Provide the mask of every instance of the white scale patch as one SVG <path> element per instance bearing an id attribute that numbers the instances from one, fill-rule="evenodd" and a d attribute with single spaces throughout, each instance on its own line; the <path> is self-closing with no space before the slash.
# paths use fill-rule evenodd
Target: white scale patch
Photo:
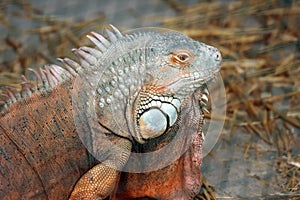
<path id="1" fill-rule="evenodd" d="M 176 108 L 172 105 L 168 103 L 163 103 L 161 107 L 161 110 L 168 115 L 169 121 L 169 125 L 171 126 L 176 122 L 177 118 L 177 112 Z"/>
<path id="2" fill-rule="evenodd" d="M 138 121 L 139 129 L 140 133 L 144 139 L 154 138 L 159 136 L 165 132 L 168 128 L 174 125 L 178 117 L 178 114 L 181 104 L 179 100 L 172 97 L 159 97 L 155 96 L 152 100 L 147 99 L 147 105 L 142 100 L 141 106 L 138 112 L 139 116 Z"/>
<path id="3" fill-rule="evenodd" d="M 157 108 L 153 108 L 143 113 L 139 120 L 139 126 L 141 134 L 145 140 L 146 139 L 157 137 L 164 133 L 167 128 L 167 120 L 164 114 L 158 109 Z"/>

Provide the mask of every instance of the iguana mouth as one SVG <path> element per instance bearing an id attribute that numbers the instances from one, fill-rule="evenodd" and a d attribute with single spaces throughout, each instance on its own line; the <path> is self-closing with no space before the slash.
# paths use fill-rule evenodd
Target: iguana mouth
<path id="1" fill-rule="evenodd" d="M 170 92 L 175 94 L 179 92 L 181 94 L 182 92 L 187 93 L 188 93 L 202 86 L 202 85 L 207 83 L 215 79 L 216 75 L 219 71 L 220 68 L 216 68 L 215 70 L 212 70 L 207 73 L 203 74 L 201 74 L 198 72 L 197 71 L 189 74 L 187 74 L 183 77 L 177 79 L 171 82 L 167 87 L 170 91 Z"/>

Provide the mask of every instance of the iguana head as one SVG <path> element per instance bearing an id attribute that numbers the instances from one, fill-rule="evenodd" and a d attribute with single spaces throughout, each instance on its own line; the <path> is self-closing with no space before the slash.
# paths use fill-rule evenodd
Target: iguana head
<path id="1" fill-rule="evenodd" d="M 222 59 L 219 50 L 216 48 L 194 40 L 178 32 L 171 31 L 161 35 L 151 44 L 151 48 L 150 50 L 155 52 L 157 56 L 157 66 L 149 66 L 149 72 L 146 74 L 150 77 L 146 84 L 152 84 L 162 88 L 167 92 L 180 98 L 185 98 L 188 94 L 214 77 L 216 73 L 220 70 L 220 64 Z"/>
<path id="2" fill-rule="evenodd" d="M 206 83 L 213 78 L 220 69 L 220 64 L 222 59 L 219 50 L 214 47 L 205 44 L 194 40 L 178 32 L 171 31 L 163 34 L 154 35 L 153 39 L 147 50 L 151 51 L 152 55 L 149 59 L 146 71 L 146 78 L 139 94 L 136 106 L 136 127 L 139 137 L 140 142 L 146 139 L 157 137 L 166 132 L 169 128 L 175 124 L 180 112 L 180 108 L 183 101 L 197 89 L 205 86 Z"/>

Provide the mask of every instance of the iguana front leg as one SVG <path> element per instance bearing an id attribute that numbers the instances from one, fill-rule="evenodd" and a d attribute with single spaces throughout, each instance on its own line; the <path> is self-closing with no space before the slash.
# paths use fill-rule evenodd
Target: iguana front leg
<path id="1" fill-rule="evenodd" d="M 99 199 L 103 199 L 110 195 L 110 194 L 114 189 L 120 172 L 116 169 L 121 169 L 126 163 L 130 155 L 132 144 L 128 139 L 121 138 L 117 138 L 114 142 L 117 146 L 123 149 L 125 151 L 121 151 L 117 154 L 111 154 L 105 162 L 105 164 L 101 163 L 95 166 L 83 175 L 76 184 L 70 196 L 69 200 L 84 200 Z"/>

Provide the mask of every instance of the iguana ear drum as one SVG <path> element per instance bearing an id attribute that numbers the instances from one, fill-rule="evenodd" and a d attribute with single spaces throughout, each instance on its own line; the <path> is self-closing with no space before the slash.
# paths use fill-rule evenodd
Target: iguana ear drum
<path id="1" fill-rule="evenodd" d="M 172 102 L 164 102 L 159 104 L 150 102 L 151 107 L 143 112 L 141 114 L 139 118 L 138 117 L 138 122 L 140 134 L 144 139 L 148 139 L 157 137 L 161 135 L 170 127 L 175 123 L 178 117 L 178 109 L 180 109 L 176 107 L 180 105 L 180 103 L 177 99 L 173 99 L 175 105 L 172 104 Z"/>
<path id="2" fill-rule="evenodd" d="M 143 113 L 139 119 L 139 128 L 141 136 L 145 139 L 154 138 L 159 136 L 163 134 L 167 128 L 168 125 L 167 118 L 163 112 L 156 108 L 151 108 L 153 109 L 148 110 Z"/>

